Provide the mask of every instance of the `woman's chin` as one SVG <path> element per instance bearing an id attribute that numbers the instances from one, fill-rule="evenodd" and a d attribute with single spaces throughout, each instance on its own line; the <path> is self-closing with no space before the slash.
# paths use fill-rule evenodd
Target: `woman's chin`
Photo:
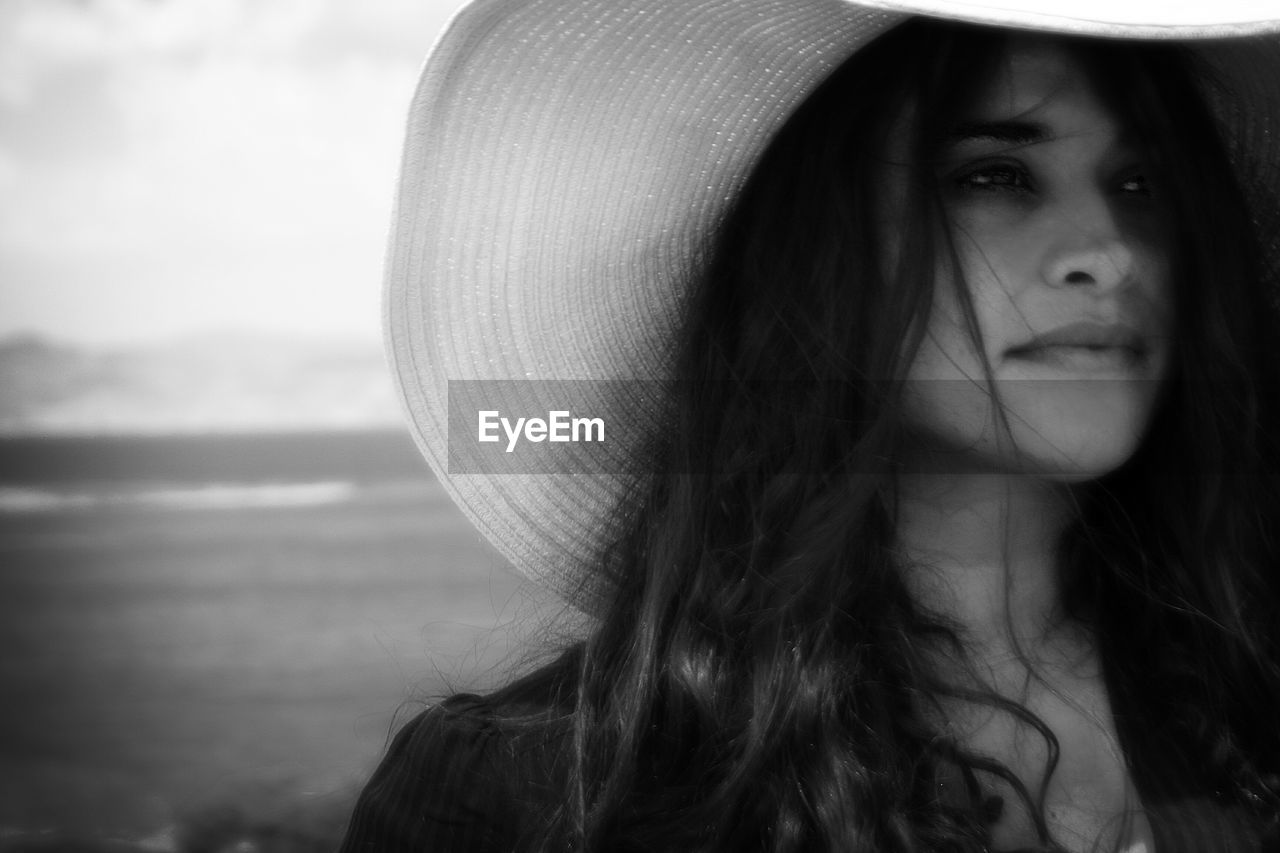
<path id="1" fill-rule="evenodd" d="M 1083 481 L 1105 476 L 1123 465 L 1137 450 L 1145 434 L 1155 407 L 1158 385 L 1153 382 L 1057 382 L 1049 389 L 1042 383 L 1001 389 L 1010 435 L 1020 467 L 1029 472 L 1066 481 Z"/>
<path id="2" fill-rule="evenodd" d="M 1133 456 L 1139 445 L 1139 438 L 1095 431 L 1083 431 L 1075 434 L 1043 435 L 1018 435 L 1015 429 L 1016 454 L 1008 462 L 1008 469 L 1014 472 L 1066 483 L 1086 482 L 1104 477 L 1121 467 Z"/>
<path id="3" fill-rule="evenodd" d="M 1020 474 L 1068 483 L 1098 479 L 1118 469 L 1138 450 L 1155 407 L 1156 384 L 1114 383 L 1085 385 L 1056 382 L 1052 384 L 1000 383 L 999 405 L 983 391 L 956 383 L 945 386 L 949 393 L 940 395 L 938 385 L 930 386 L 930 397 L 915 396 L 908 408 L 915 440 L 914 462 L 908 467 L 932 469 L 928 473 L 972 473 Z"/>

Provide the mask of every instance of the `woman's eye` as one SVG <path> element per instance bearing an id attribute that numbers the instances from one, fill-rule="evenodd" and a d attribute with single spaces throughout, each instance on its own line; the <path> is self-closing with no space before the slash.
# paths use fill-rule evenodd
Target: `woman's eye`
<path id="1" fill-rule="evenodd" d="M 1010 165 L 986 166 L 966 172 L 956 179 L 957 186 L 962 189 L 969 189 L 983 191 L 989 190 L 1028 191 L 1032 189 L 1030 178 L 1024 169 Z"/>
<path id="2" fill-rule="evenodd" d="M 1119 182 L 1118 187 L 1119 191 L 1126 194 L 1133 194 L 1145 196 L 1151 196 L 1151 188 L 1145 175 L 1138 174 L 1124 178 Z"/>

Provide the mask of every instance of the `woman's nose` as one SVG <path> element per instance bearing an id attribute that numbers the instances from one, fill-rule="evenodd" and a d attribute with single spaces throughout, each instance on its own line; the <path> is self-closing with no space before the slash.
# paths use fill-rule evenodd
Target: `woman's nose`
<path id="1" fill-rule="evenodd" d="M 1131 239 L 1122 232 L 1113 214 L 1105 204 L 1093 204 L 1062 221 L 1047 253 L 1043 271 L 1046 281 L 1053 286 L 1088 286 L 1104 290 L 1121 286 L 1133 278 L 1136 268 L 1135 251 Z"/>

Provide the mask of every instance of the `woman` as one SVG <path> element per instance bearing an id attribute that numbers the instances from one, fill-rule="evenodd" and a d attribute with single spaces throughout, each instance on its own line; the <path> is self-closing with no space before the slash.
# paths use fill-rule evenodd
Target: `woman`
<path id="1" fill-rule="evenodd" d="M 1243 85 L 1276 67 L 1277 43 L 1260 38 L 1190 50 L 916 19 L 815 1 L 774 11 L 768 3 L 596 8 L 548 34 L 484 4 L 439 49 L 452 59 L 426 71 L 437 116 L 477 100 L 450 92 L 470 38 L 509 27 L 538 50 L 489 77 L 517 87 L 530 130 L 503 156 L 468 152 L 474 164 L 534 163 L 538 174 L 458 225 L 422 205 L 461 169 L 447 142 L 407 169 L 392 261 L 389 330 L 424 450 L 445 471 L 426 365 L 423 298 L 441 310 L 436 275 L 505 283 L 513 270 L 559 309 L 534 322 L 507 286 L 503 327 L 487 358 L 514 377 L 674 377 L 655 402 L 651 385 L 601 388 L 606 412 L 634 412 L 616 476 L 463 477 L 451 434 L 447 486 L 509 556 L 596 617 L 558 661 L 487 697 L 455 696 L 408 725 L 367 788 L 352 820 L 346 849 L 639 850 L 1268 850 L 1280 847 L 1280 676 L 1275 633 L 1277 466 L 1274 358 L 1276 141 L 1260 130 L 1277 106 Z M 1144 28 L 1081 24 L 1040 12 L 979 21 L 1140 36 Z M 619 102 L 645 98 L 644 123 L 617 130 L 582 87 Z M 474 330 L 430 346 L 460 379 L 458 352 L 483 363 Z M 680 75 L 716 83 L 675 94 L 642 58 L 663 53 Z M 680 18 L 695 51 L 659 45 L 651 20 Z M 587 352 L 531 355 L 528 341 L 588 335 Z M 622 315 L 574 300 L 590 285 L 616 296 Z M 600 249 L 594 265 L 559 243 L 570 235 Z M 548 226 L 540 194 L 573 209 Z M 660 289 L 667 307 L 645 313 L 631 303 Z M 676 144 L 629 143 L 625 134 L 647 132 Z M 473 126 L 456 143 L 496 145 Z M 463 235 L 488 249 L 455 249 Z"/>

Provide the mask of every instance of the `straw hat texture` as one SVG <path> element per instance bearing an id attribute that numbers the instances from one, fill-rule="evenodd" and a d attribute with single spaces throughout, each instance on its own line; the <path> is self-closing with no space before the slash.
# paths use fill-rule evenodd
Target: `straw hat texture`
<path id="1" fill-rule="evenodd" d="M 522 572 L 588 611 L 606 585 L 591 573 L 611 532 L 605 520 L 636 472 L 636 444 L 662 425 L 660 381 L 667 378 L 670 335 L 705 233 L 718 221 L 772 135 L 814 87 L 859 48 L 915 14 L 1025 29 L 1119 38 L 1194 40 L 1233 95 L 1212 94 L 1275 269 L 1280 248 L 1274 201 L 1280 194 L 1280 0 L 992 0 L 988 2 L 795 0 L 477 0 L 456 17 L 431 52 L 412 103 L 386 268 L 385 329 L 389 358 L 416 442 L 451 496 L 482 533 Z M 547 413 L 560 393 L 605 425 L 605 442 L 543 446 L 532 467 L 506 452 L 506 433 L 495 444 L 476 445 L 476 412 Z"/>

